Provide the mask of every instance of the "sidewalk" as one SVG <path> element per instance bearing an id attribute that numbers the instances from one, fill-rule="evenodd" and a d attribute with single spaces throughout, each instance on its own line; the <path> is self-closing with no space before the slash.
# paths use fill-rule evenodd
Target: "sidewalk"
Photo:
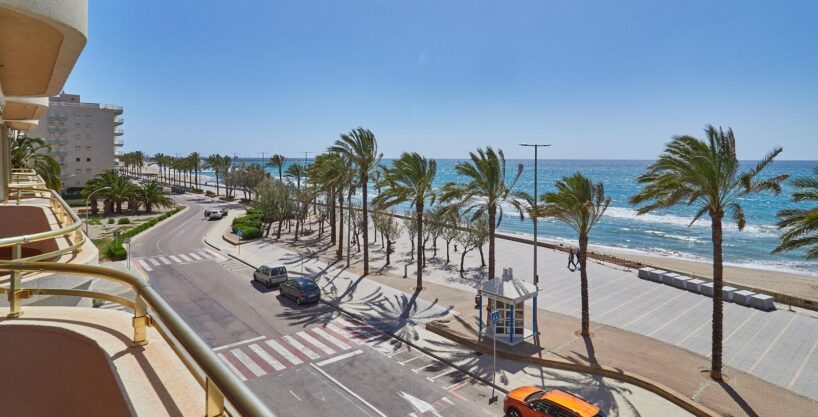
<path id="1" fill-rule="evenodd" d="M 471 312 L 463 305 L 474 300 L 470 294 L 433 284 L 420 295 L 409 289 L 415 280 L 390 277 L 392 286 L 374 279 L 362 278 L 338 265 L 331 265 L 308 253 L 302 254 L 273 244 L 269 241 L 255 241 L 242 244 L 240 250 L 221 238 L 229 218 L 207 233 L 205 241 L 220 250 L 253 266 L 268 262 L 280 262 L 287 266 L 291 274 L 297 276 L 304 275 L 315 278 L 321 287 L 326 301 L 365 320 L 378 329 L 392 334 L 486 380 L 492 380 L 492 356 L 478 355 L 458 344 L 425 329 L 425 324 L 436 319 L 455 319 L 462 316 L 461 311 Z M 497 386 L 507 390 L 523 385 L 537 385 L 545 387 L 560 387 L 580 395 L 602 406 L 610 416 L 688 416 L 692 415 L 664 399 L 642 388 L 615 380 L 592 375 L 543 368 L 498 357 L 496 379 Z M 240 214 L 231 212 L 231 219 Z"/>

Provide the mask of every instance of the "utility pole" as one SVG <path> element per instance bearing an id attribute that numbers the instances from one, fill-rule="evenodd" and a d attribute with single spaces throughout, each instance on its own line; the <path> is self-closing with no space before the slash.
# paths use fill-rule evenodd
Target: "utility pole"
<path id="1" fill-rule="evenodd" d="M 531 213 L 533 224 L 534 239 L 533 268 L 533 277 L 535 288 L 535 295 L 532 300 L 533 304 L 533 332 L 535 336 L 538 335 L 537 310 L 537 296 L 539 291 L 538 280 L 539 282 L 538 273 L 537 255 L 538 249 L 538 220 L 537 216 L 538 212 L 538 151 L 539 147 L 548 147 L 552 145 L 548 144 L 520 144 L 522 147 L 534 147 L 534 184 L 533 207 L 533 213 Z"/>

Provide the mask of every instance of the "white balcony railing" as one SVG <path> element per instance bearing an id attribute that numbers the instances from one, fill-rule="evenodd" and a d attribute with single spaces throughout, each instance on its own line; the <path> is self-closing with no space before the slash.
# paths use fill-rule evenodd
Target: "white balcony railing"
<path id="1" fill-rule="evenodd" d="M 114 131 L 114 135 L 116 136 L 120 136 L 124 134 L 124 130 L 120 128 L 115 128 Z"/>

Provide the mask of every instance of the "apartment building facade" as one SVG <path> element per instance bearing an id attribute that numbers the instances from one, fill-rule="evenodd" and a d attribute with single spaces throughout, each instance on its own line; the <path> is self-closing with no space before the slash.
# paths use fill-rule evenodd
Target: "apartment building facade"
<path id="1" fill-rule="evenodd" d="M 116 158 L 119 149 L 124 143 L 122 136 L 124 132 L 121 126 L 124 122 L 122 107 L 107 104 L 83 103 L 77 94 L 62 93 L 50 98 L 48 110 L 40 117 L 38 125 L 27 132 L 26 136 L 44 138 L 52 147 L 50 154 L 60 165 L 64 188 L 68 189 L 84 186 L 87 181 L 104 170 L 114 169 L 118 162 Z"/>

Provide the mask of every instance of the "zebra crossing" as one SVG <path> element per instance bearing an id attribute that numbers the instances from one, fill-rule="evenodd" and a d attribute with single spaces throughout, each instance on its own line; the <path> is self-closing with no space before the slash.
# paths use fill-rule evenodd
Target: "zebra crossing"
<path id="1" fill-rule="evenodd" d="M 361 345 L 366 345 L 385 355 L 391 354 L 390 346 L 383 346 L 389 337 L 370 326 L 355 321 L 337 317 L 332 322 L 303 330 L 290 335 L 285 335 L 276 339 L 261 337 L 252 339 L 243 344 L 235 344 L 214 348 L 218 356 L 240 380 L 247 381 L 303 364 L 355 349 Z"/>
<path id="2" fill-rule="evenodd" d="M 222 263 L 228 261 L 228 257 L 212 249 L 204 248 L 197 250 L 181 254 L 154 256 L 137 258 L 133 258 L 133 262 L 146 272 L 152 271 L 157 267 L 175 264 L 183 264 L 204 261 L 212 261 Z"/>

